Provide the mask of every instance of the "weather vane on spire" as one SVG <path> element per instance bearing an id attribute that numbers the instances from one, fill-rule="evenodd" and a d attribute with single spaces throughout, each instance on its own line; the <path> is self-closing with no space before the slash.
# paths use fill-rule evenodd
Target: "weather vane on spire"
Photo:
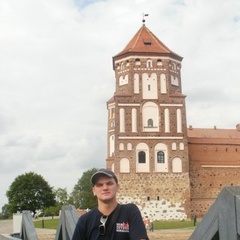
<path id="1" fill-rule="evenodd" d="M 148 14 L 143 13 L 143 17 L 142 21 L 144 25 L 145 23 L 145 19 L 144 18 L 150 15 Z"/>

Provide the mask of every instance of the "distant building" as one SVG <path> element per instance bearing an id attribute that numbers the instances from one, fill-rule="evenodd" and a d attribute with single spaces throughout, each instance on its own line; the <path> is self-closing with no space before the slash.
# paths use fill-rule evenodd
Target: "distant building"
<path id="1" fill-rule="evenodd" d="M 187 128 L 185 100 L 186 96 L 182 92 L 181 69 L 182 57 L 172 51 L 165 45 L 143 24 L 142 26 L 122 51 L 113 57 L 113 68 L 115 72 L 116 88 L 113 97 L 107 102 L 108 114 L 108 136 L 107 167 L 113 170 L 118 177 L 121 185 L 119 199 L 122 203 L 133 202 L 139 206 L 144 218 L 147 217 L 157 219 L 185 219 L 194 214 L 202 217 L 213 202 L 223 186 L 240 184 L 240 136 L 239 125 L 235 130 L 203 129 Z"/>

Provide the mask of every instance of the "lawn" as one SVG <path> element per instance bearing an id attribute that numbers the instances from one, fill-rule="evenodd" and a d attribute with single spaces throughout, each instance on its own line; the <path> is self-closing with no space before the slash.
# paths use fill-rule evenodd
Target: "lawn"
<path id="1" fill-rule="evenodd" d="M 185 220 L 187 221 L 155 221 L 154 224 L 154 228 L 155 230 L 164 229 L 168 229 L 185 228 L 189 228 L 194 227 L 193 225 L 193 221 Z M 34 222 L 35 228 L 42 228 L 53 229 L 57 229 L 58 224 L 59 220 L 57 217 L 56 219 L 36 220 Z M 197 224 L 198 226 L 198 223 Z"/>
<path id="2" fill-rule="evenodd" d="M 154 224 L 154 229 L 158 230 L 161 229 L 172 229 L 183 228 L 187 228 L 196 227 L 193 225 L 193 221 L 185 220 L 181 221 L 155 221 Z M 198 225 L 198 224 L 199 223 L 195 224 Z"/>
<path id="3" fill-rule="evenodd" d="M 58 224 L 59 220 L 58 218 L 54 219 L 48 219 L 42 220 L 44 219 L 39 220 L 35 220 L 34 223 L 35 228 L 42 228 L 53 229 L 57 229 Z"/>

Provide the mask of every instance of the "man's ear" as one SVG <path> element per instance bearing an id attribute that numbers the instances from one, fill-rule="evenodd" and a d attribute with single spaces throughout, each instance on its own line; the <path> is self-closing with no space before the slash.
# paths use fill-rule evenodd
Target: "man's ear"
<path id="1" fill-rule="evenodd" d="M 94 193 L 94 188 L 92 188 L 93 195 L 96 196 L 95 191 Z"/>

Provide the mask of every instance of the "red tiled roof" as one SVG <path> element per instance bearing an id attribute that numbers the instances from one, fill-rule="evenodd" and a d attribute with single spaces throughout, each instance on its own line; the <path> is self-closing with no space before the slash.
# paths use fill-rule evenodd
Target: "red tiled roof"
<path id="1" fill-rule="evenodd" d="M 187 96 L 183 94 L 178 92 L 174 92 L 176 93 L 173 93 L 169 96 L 171 97 L 175 97 L 184 98 Z"/>
<path id="2" fill-rule="evenodd" d="M 188 137 L 193 138 L 208 138 L 231 139 L 240 139 L 240 131 L 239 131 L 236 129 L 215 129 L 197 128 L 190 128 L 192 127 L 188 128 Z"/>
<path id="3" fill-rule="evenodd" d="M 109 103 L 113 103 L 114 101 L 114 97 L 112 97 L 106 102 Z"/>
<path id="4" fill-rule="evenodd" d="M 193 128 L 189 128 L 188 131 L 188 142 L 192 144 L 232 144 L 236 145 L 236 144 L 240 145 L 240 131 L 236 129 L 213 129 Z"/>
<path id="5" fill-rule="evenodd" d="M 173 52 L 155 36 L 145 25 L 143 25 L 134 36 L 124 49 L 118 54 L 115 57 L 121 56 L 125 54 L 132 53 L 159 53 L 165 55 L 172 55 L 172 56 L 177 58 L 182 61 L 182 57 Z"/>

